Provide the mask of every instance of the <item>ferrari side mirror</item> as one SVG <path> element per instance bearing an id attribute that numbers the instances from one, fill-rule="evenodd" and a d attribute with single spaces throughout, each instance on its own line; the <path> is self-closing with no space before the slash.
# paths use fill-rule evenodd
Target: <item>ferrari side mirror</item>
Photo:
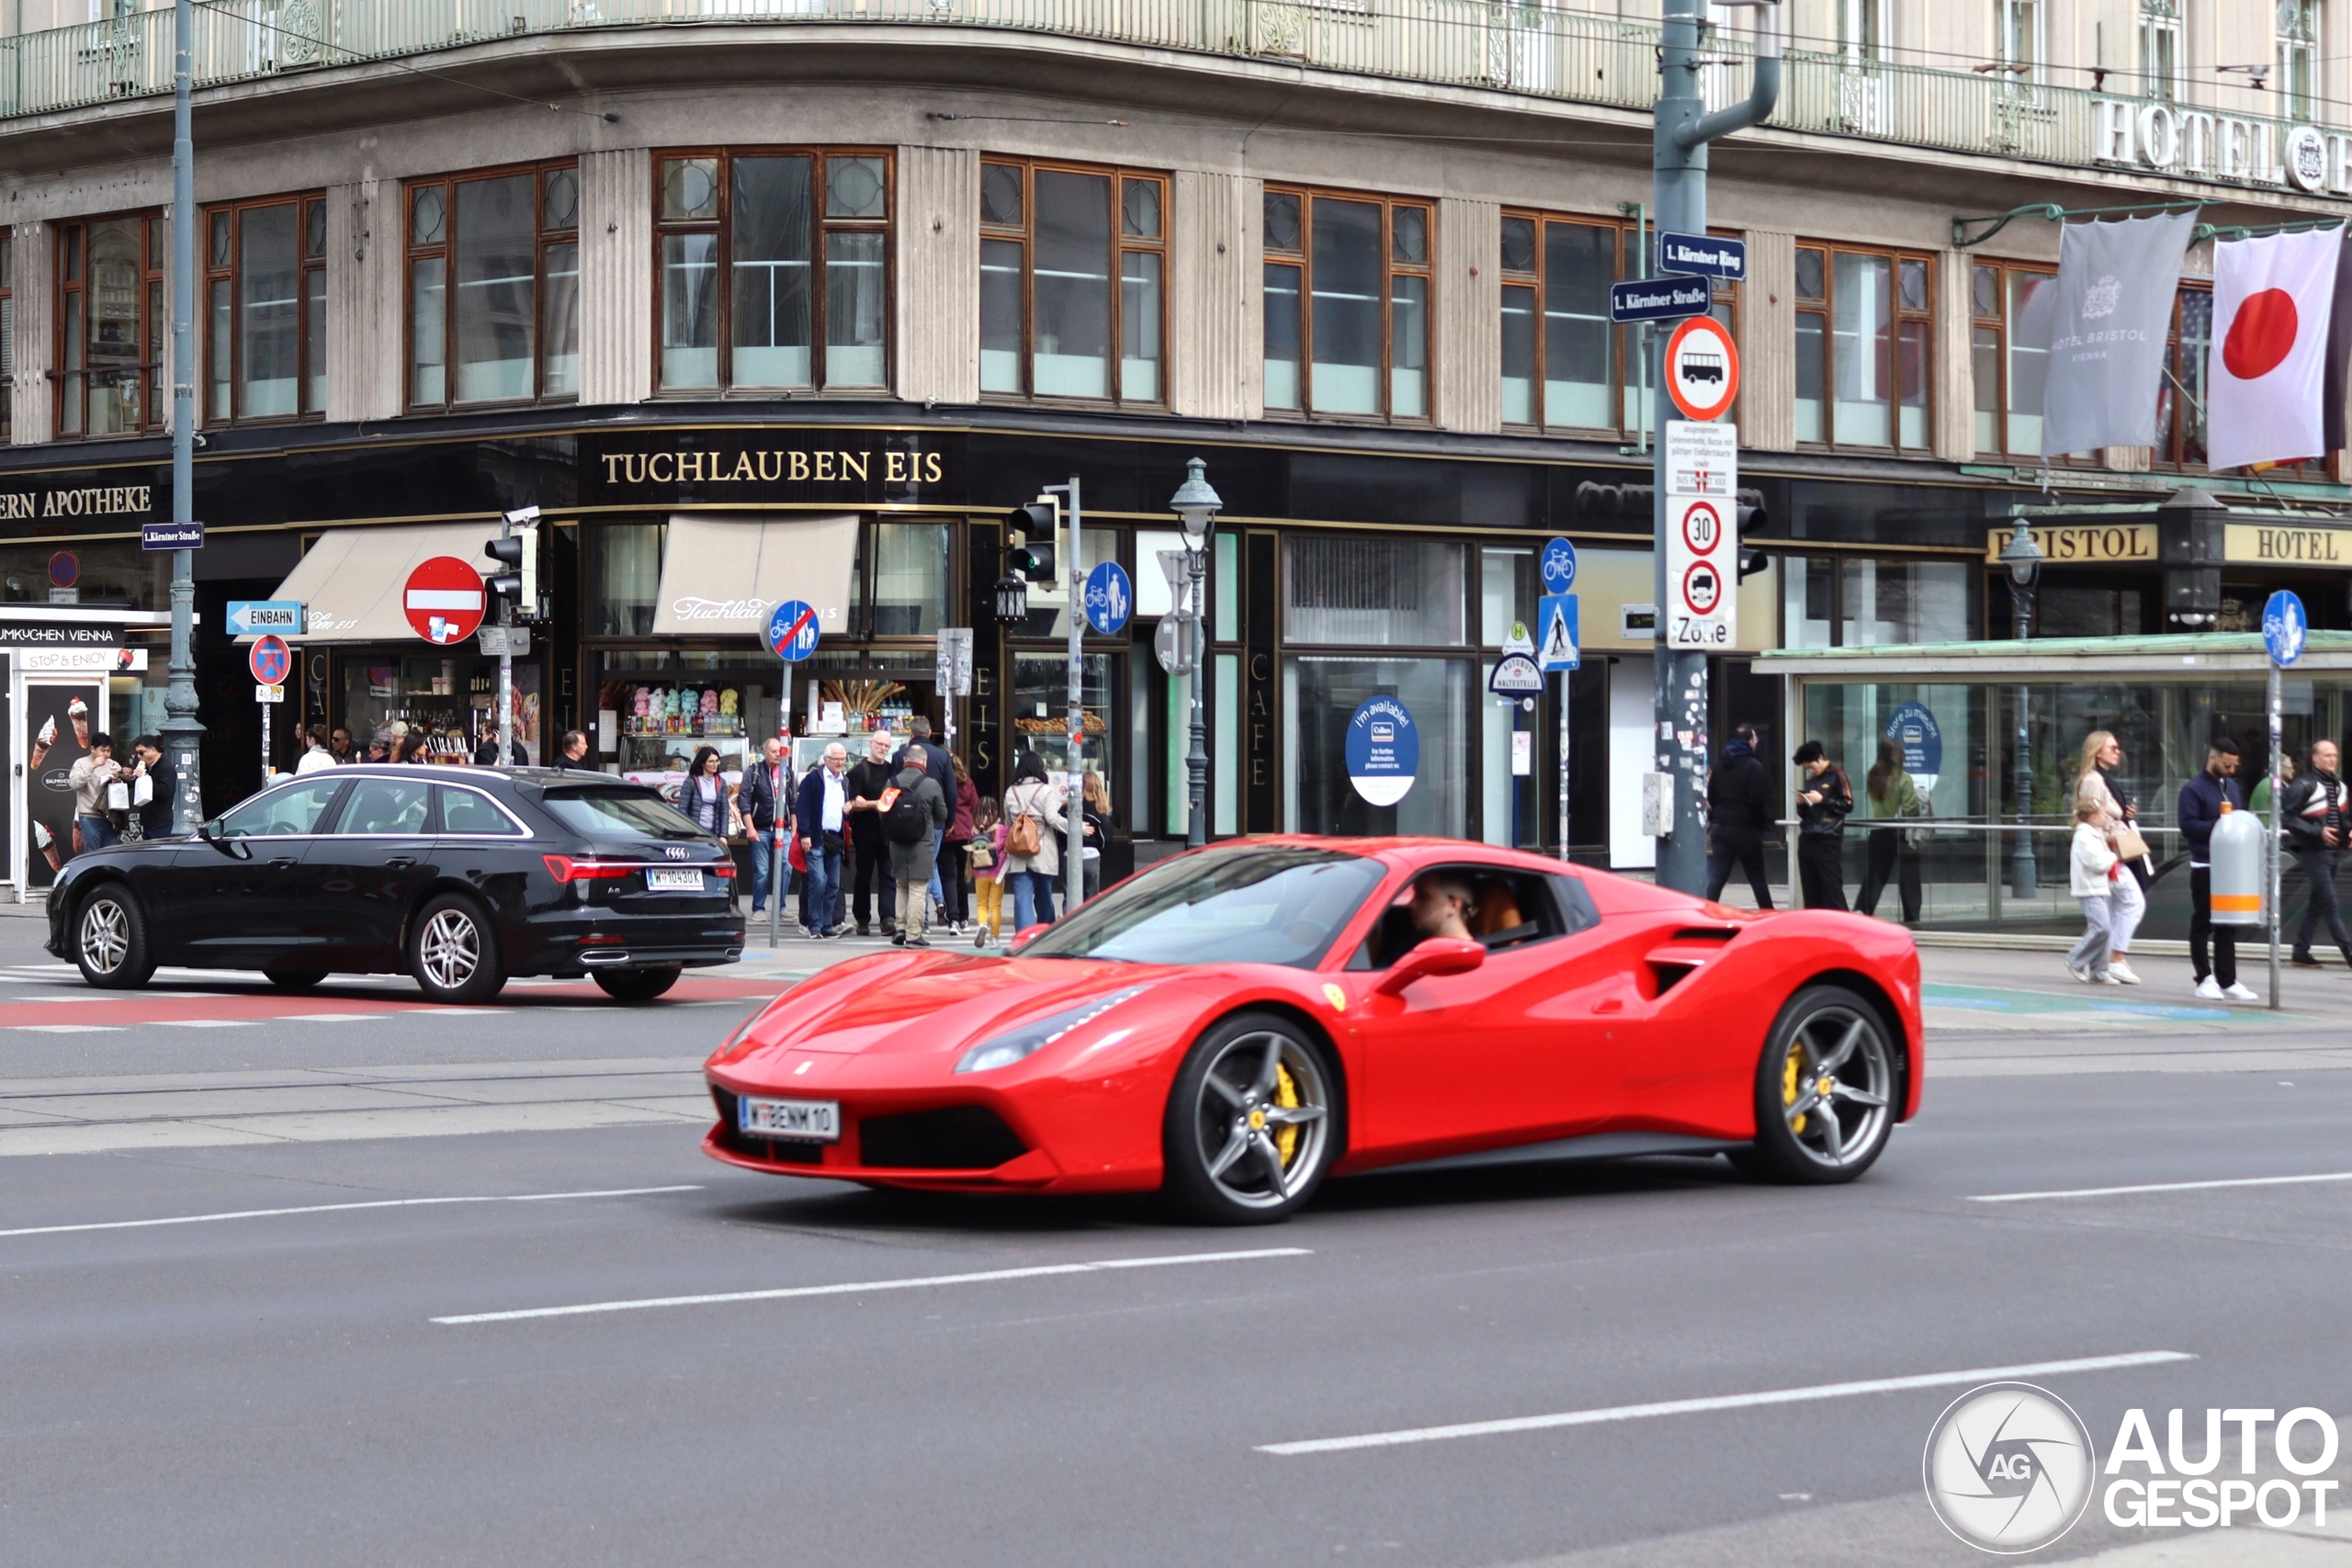
<path id="1" fill-rule="evenodd" d="M 1009 955 L 1017 953 L 1040 934 L 1051 929 L 1048 922 L 1039 922 L 1014 933 L 1008 942 L 1006 951 Z"/>
<path id="2" fill-rule="evenodd" d="M 1377 995 L 1398 995 L 1419 979 L 1462 974 L 1479 968 L 1485 961 L 1487 950 L 1477 941 L 1430 937 L 1417 944 L 1394 964 L 1374 989 Z"/>

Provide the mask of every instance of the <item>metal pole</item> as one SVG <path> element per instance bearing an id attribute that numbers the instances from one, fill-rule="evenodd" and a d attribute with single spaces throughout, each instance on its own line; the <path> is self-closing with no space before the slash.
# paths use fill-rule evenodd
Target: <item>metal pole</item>
<path id="1" fill-rule="evenodd" d="M 192 468 L 195 422 L 193 321 L 197 214 L 194 198 L 191 93 L 193 0 L 175 0 L 173 201 L 170 221 L 173 317 L 171 451 L 173 522 L 185 525 L 194 520 Z M 160 733 L 165 753 L 172 759 L 176 784 L 174 828 L 181 834 L 193 833 L 203 818 L 200 784 L 200 736 L 192 642 L 194 612 L 191 549 L 172 551 L 171 635 L 164 721 Z"/>
<path id="2" fill-rule="evenodd" d="M 265 788 L 270 783 L 273 773 L 271 745 L 271 712 L 273 705 L 265 701 L 257 703 L 260 712 L 262 784 Z"/>
<path id="3" fill-rule="evenodd" d="M 1709 671 L 1703 651 L 1671 649 L 1668 643 L 1669 587 L 1666 581 L 1668 518 L 1664 427 L 1674 413 L 1662 364 L 1664 334 L 1653 333 L 1648 354 L 1657 437 L 1653 449 L 1654 537 L 1654 604 L 1657 607 L 1654 705 L 1656 768 L 1672 778 L 1673 831 L 1657 841 L 1656 879 L 1658 886 L 1693 894 L 1703 893 L 1707 874 L 1705 833 L 1702 807 L 1707 741 Z M 1665 0 L 1660 50 L 1661 86 L 1654 118 L 1653 231 L 1705 234 L 1707 141 L 1768 118 L 1777 100 L 1781 73 L 1777 6 L 1758 7 L 1755 77 L 1750 96 L 1742 105 L 1706 114 L 1699 74 L 1703 0 Z"/>
<path id="4" fill-rule="evenodd" d="M 494 765 L 502 768 L 511 765 L 513 751 L 512 723 L 513 703 L 512 604 L 502 597 L 499 604 L 499 618 L 503 632 L 499 663 L 497 753 Z"/>
<path id="5" fill-rule="evenodd" d="M 786 660 L 784 664 L 779 700 L 780 763 L 776 786 L 778 795 L 772 809 L 769 891 L 771 895 L 769 944 L 772 950 L 778 945 L 786 887 L 786 862 L 785 819 L 786 792 L 790 789 L 792 766 L 791 741 L 792 664 Z"/>
<path id="6" fill-rule="evenodd" d="M 2268 665 L 2267 697 L 2269 753 L 2269 795 L 2266 840 L 2267 874 L 2266 901 L 2268 931 L 2269 1008 L 2275 1011 L 2282 1007 L 2280 949 L 2282 925 L 2280 909 L 2283 850 L 2281 840 L 2281 818 L 2283 736 L 2281 666 L 2274 660 Z"/>
<path id="7" fill-rule="evenodd" d="M 1565 863 L 1570 858 L 1570 747 L 1571 743 L 1570 694 L 1571 671 L 1559 671 L 1558 720 L 1558 856 Z"/>
<path id="8" fill-rule="evenodd" d="M 1063 557 L 1067 602 L 1068 642 L 1068 793 L 1065 804 L 1066 831 L 1064 915 L 1075 910 L 1083 899 L 1083 805 L 1081 753 L 1084 737 L 1082 699 L 1083 651 L 1083 576 L 1080 567 L 1081 512 L 1080 478 L 1073 474 L 1068 483 L 1067 524 L 1068 547 Z"/>
<path id="9" fill-rule="evenodd" d="M 2018 830 L 2011 852 L 2011 895 L 2018 900 L 2031 900 L 2038 891 L 2038 868 L 2030 829 L 2033 795 L 2030 756 L 2030 687 L 2021 683 L 2016 689 L 2016 746 L 2014 762 L 2014 779 Z M 2017 640 L 2023 642 L 2030 637 L 2030 586 L 2012 583 L 2013 629 Z"/>
<path id="10" fill-rule="evenodd" d="M 1204 576 L 1208 538 L 1204 537 L 1202 549 L 1186 548 L 1191 600 L 1190 649 L 1187 676 L 1190 702 L 1190 741 L 1186 762 L 1189 778 L 1188 848 L 1200 848 L 1205 843 L 1207 768 L 1204 697 L 1204 665 L 1206 643 L 1205 629 Z"/>

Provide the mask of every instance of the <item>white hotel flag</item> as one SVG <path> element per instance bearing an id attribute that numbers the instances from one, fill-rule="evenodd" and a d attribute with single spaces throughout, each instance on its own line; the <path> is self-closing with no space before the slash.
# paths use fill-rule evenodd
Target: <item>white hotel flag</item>
<path id="1" fill-rule="evenodd" d="M 2234 241 L 2216 245 L 2213 333 L 2208 379 L 2208 462 L 2214 470 L 2324 455 L 2323 399 L 2336 265 L 2344 239 L 2332 230 Z"/>

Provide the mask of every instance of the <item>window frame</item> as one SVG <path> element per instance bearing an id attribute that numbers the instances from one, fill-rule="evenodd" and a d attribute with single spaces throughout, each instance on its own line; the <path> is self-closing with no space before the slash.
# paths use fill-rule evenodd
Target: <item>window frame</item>
<path id="1" fill-rule="evenodd" d="M 899 199 L 895 150 L 888 146 L 776 144 L 662 147 L 650 152 L 652 374 L 655 395 L 704 397 L 800 395 L 832 396 L 888 395 L 891 390 L 896 301 L 895 217 Z M 808 157 L 813 162 L 810 186 L 809 379 L 795 384 L 737 383 L 734 374 L 732 244 L 734 230 L 732 162 L 739 157 Z M 826 241 L 835 231 L 880 234 L 883 247 L 883 295 L 882 378 L 877 384 L 826 382 L 827 326 Z M 662 380 L 666 299 L 662 245 L 669 236 L 701 232 L 715 236 L 717 369 L 715 385 L 666 387 Z M 880 218 L 829 218 L 825 212 L 831 160 L 879 159 L 884 170 L 884 211 Z M 718 215 L 708 220 L 664 218 L 665 164 L 699 157 L 718 160 Z"/>
<path id="2" fill-rule="evenodd" d="M 2011 81 L 2023 85 L 2040 85 L 2044 83 L 2047 59 L 2047 0 L 1997 0 L 1996 61 L 2010 69 L 2007 73 Z"/>
<path id="3" fill-rule="evenodd" d="M 1938 399 L 1935 358 L 1939 289 L 1935 252 L 1802 239 L 1796 247 L 1799 269 L 1806 251 L 1822 255 L 1822 295 L 1817 299 L 1804 297 L 1792 277 L 1792 328 L 1810 315 L 1821 321 L 1822 378 L 1822 434 L 1817 438 L 1798 437 L 1799 449 L 1865 451 L 1924 457 L 1934 455 Z M 1836 431 L 1837 383 L 1837 259 L 1841 255 L 1857 255 L 1887 262 L 1890 287 L 1886 364 L 1889 443 L 1840 442 Z M 1922 361 L 1919 378 L 1924 398 L 1921 442 L 1909 446 L 1903 441 L 1903 342 L 1905 324 L 1921 325 Z M 1906 264 L 1919 265 L 1924 273 L 1926 304 L 1914 308 L 1902 303 L 1902 274 Z M 1802 335 L 1792 345 L 1802 355 Z"/>
<path id="4" fill-rule="evenodd" d="M 1974 428 L 1975 418 L 1984 411 L 1971 406 L 1971 450 L 1977 458 L 2029 458 L 2060 465 L 2073 461 L 2068 456 L 2017 453 L 2009 448 L 2009 423 L 2014 413 L 2011 404 L 2011 336 L 2016 328 L 2008 318 L 2013 276 L 2041 277 L 2056 282 L 2055 264 L 2019 261 L 1992 256 L 1971 256 L 1970 337 L 1973 381 L 1981 391 L 1983 379 L 1974 374 L 1973 361 L 1981 334 L 1992 333 L 1995 355 L 1994 446 L 1986 446 L 1979 443 Z M 1973 292 L 1979 273 L 1993 274 L 1996 309 L 1990 315 L 1977 311 Z"/>
<path id="5" fill-rule="evenodd" d="M 2167 322 L 2163 373 L 2158 389 L 2158 443 L 2150 452 L 2152 469 L 2188 473 L 2210 472 L 2210 464 L 2203 457 L 2192 462 L 2186 455 L 2190 426 L 2196 416 L 2184 391 L 2188 382 L 2182 359 L 2183 330 L 2187 298 L 2200 294 L 2211 299 L 2211 279 L 2183 276 L 2177 282 Z M 2206 347 L 2209 362 L 2212 347 L 2209 317 Z M 2303 464 L 2279 464 L 2278 468 L 2290 473 Z M 2210 370 L 2202 380 L 2210 399 Z"/>
<path id="6" fill-rule="evenodd" d="M 2278 89 L 2287 117 L 2294 121 L 2318 122 L 2323 97 L 2321 75 L 2324 62 L 2324 17 L 2321 0 L 2280 0 L 2274 15 Z M 2295 17 L 2290 25 L 2280 26 L 2291 6 Z"/>
<path id="7" fill-rule="evenodd" d="M 169 418 L 161 396 L 165 351 L 163 290 L 166 286 L 161 209 L 150 208 L 58 220 L 52 227 L 51 250 L 55 321 L 52 330 L 53 357 L 46 377 L 53 383 L 51 439 L 66 441 L 117 439 L 143 435 L 164 429 Z M 86 364 L 73 366 L 69 325 L 74 316 L 69 302 L 79 295 L 86 313 L 89 292 L 88 253 L 90 231 L 98 225 L 125 220 L 139 222 L 141 235 L 141 346 L 137 361 L 99 371 Z M 93 378 L 99 374 L 136 374 L 142 385 L 142 418 L 134 428 L 93 435 L 89 430 L 89 392 Z M 78 244 L 81 276 L 72 277 L 68 261 L 69 247 Z M 66 417 L 68 403 L 79 403 L 76 417 L 70 428 Z M 86 350 L 87 317 L 85 313 L 82 350 Z"/>
<path id="8" fill-rule="evenodd" d="M 318 406 L 309 407 L 312 377 L 323 377 L 325 367 L 310 364 L 312 338 L 311 278 L 324 276 L 327 261 L 325 191 L 315 190 L 214 204 L 203 208 L 196 310 L 198 423 L 205 425 L 279 424 L 324 420 L 323 386 Z M 289 205 L 295 208 L 297 413 L 250 415 L 241 412 L 244 385 L 242 227 L 249 211 Z M 211 292 L 216 286 L 227 286 L 230 310 L 229 414 L 217 415 L 211 412 L 214 344 Z M 229 222 L 227 262 L 217 262 L 211 242 L 214 225 L 225 217 Z M 316 254 L 309 251 L 311 215 L 316 210 L 322 235 Z M 322 321 L 316 344 L 323 358 L 325 336 Z M 322 314 L 329 307 L 322 288 L 316 306 Z"/>
<path id="9" fill-rule="evenodd" d="M 2185 27 L 2178 0 L 2140 0 L 2138 10 L 2138 62 L 2142 81 L 2142 96 L 2149 99 L 2177 105 L 2185 102 Z M 2168 39 L 2169 69 L 2159 70 L 2158 39 Z"/>
<path id="10" fill-rule="evenodd" d="M 1265 361 L 1262 326 L 1265 269 L 1271 265 L 1296 265 L 1300 280 L 1296 406 L 1263 405 L 1263 417 L 1304 422 L 1332 421 L 1433 427 L 1440 355 L 1435 277 L 1440 200 L 1434 196 L 1400 195 L 1268 181 L 1262 187 L 1260 214 L 1261 330 L 1259 355 L 1261 371 Z M 1314 203 L 1318 199 L 1376 205 L 1382 213 L 1379 252 L 1382 280 L 1380 303 L 1381 345 L 1377 379 L 1381 410 L 1374 412 L 1317 412 L 1313 388 L 1314 345 Z M 1424 408 L 1419 415 L 1395 412 L 1396 344 L 1395 341 L 1396 280 L 1399 276 L 1420 278 L 1425 282 Z M 1264 232 L 1264 200 L 1277 196 L 1295 197 L 1300 202 L 1299 250 L 1275 250 Z M 1396 260 L 1396 213 L 1400 207 L 1423 213 L 1426 260 L 1419 265 Z"/>
<path id="11" fill-rule="evenodd" d="M 400 214 L 402 264 L 399 282 L 401 297 L 402 409 L 407 414 L 433 414 L 481 409 L 577 403 L 579 390 L 551 394 L 546 390 L 549 348 L 546 328 L 549 248 L 570 243 L 579 258 L 580 160 L 572 156 L 459 171 L 405 181 L 402 185 Z M 457 395 L 459 368 L 456 264 L 458 245 L 457 188 L 465 184 L 511 177 L 526 174 L 533 179 L 532 394 L 520 398 L 460 400 Z M 420 401 L 416 394 L 416 264 L 435 259 L 443 261 L 442 368 L 445 396 L 439 401 Z M 547 189 L 549 177 L 560 172 L 571 174 L 574 183 L 573 225 L 567 230 L 547 227 Z M 421 244 L 415 238 L 415 208 L 421 192 L 440 190 L 444 203 L 443 237 Z M 582 335 L 575 270 L 572 344 L 576 356 Z"/>
<path id="12" fill-rule="evenodd" d="M 1172 174 L 1157 169 L 989 153 L 980 158 L 980 186 L 973 195 L 982 254 L 989 241 L 1019 243 L 1022 257 L 1020 342 L 1022 390 L 981 389 L 982 400 L 1158 410 L 1169 408 L 1171 374 L 1170 245 Z M 1060 172 L 1109 178 L 1111 185 L 1107 398 L 1096 398 L 1035 391 L 1036 174 Z M 1160 259 L 1158 340 L 1160 348 L 1155 396 L 1147 399 L 1124 396 L 1125 259 L 1130 253 L 1155 254 Z M 1022 221 L 1016 225 L 989 222 L 983 204 L 988 171 L 993 166 L 1018 168 L 1022 181 Z M 1130 180 L 1152 183 L 1159 190 L 1159 233 L 1157 238 L 1130 237 L 1125 224 L 1126 185 Z"/>

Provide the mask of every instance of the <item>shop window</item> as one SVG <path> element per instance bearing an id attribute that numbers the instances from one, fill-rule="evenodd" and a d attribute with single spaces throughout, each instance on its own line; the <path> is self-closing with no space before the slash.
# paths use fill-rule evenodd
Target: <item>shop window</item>
<path id="1" fill-rule="evenodd" d="M 1052 772 L 1060 773 L 1067 765 L 1068 667 L 1065 654 L 1021 653 L 1013 660 L 1012 728 L 1022 750 L 1036 753 Z M 1081 695 L 1085 736 L 1080 750 L 1080 764 L 1086 771 L 1102 773 L 1106 785 L 1113 783 L 1111 747 L 1115 655 L 1091 653 L 1082 656 Z"/>
<path id="2" fill-rule="evenodd" d="M 1928 256 L 1801 246 L 1796 253 L 1797 435 L 1800 442 L 1838 446 L 1924 450 L 1930 444 L 1930 346 L 1934 299 Z"/>
<path id="3" fill-rule="evenodd" d="M 891 162 L 884 153 L 764 152 L 665 154 L 656 165 L 661 324 L 660 385 L 664 389 L 880 389 L 888 385 L 887 336 L 890 281 L 888 223 L 891 202 Z"/>
<path id="4" fill-rule="evenodd" d="M 1371 647 L 1463 647 L 1465 608 L 1464 546 L 1389 536 L 1292 536 L 1285 539 L 1283 640 L 1287 643 L 1351 644 Z"/>
<path id="5" fill-rule="evenodd" d="M 694 752 L 706 744 L 719 753 L 729 773 L 739 771 L 764 737 L 778 733 L 780 686 L 786 676 L 776 659 L 763 651 L 622 649 L 602 655 L 597 693 L 599 761 L 602 765 L 655 784 L 682 782 Z M 796 743 L 795 766 L 804 768 L 821 755 L 823 740 L 805 737 Z M 796 708 L 796 728 L 816 716 L 812 708 Z M 807 680 L 817 660 L 795 668 L 796 677 Z"/>
<path id="6" fill-rule="evenodd" d="M 1165 403 L 1165 288 L 1167 183 L 1164 175 L 1131 171 L 1059 167 L 993 161 L 982 164 L 979 198 L 982 231 L 980 265 L 981 389 L 984 393 L 1151 405 Z"/>
<path id="7" fill-rule="evenodd" d="M 164 298 L 164 230 L 158 220 L 142 215 L 62 222 L 56 230 L 59 351 L 51 375 L 57 385 L 56 433 L 60 437 L 128 435 L 163 425 L 166 412 L 159 398 L 165 321 Z"/>
<path id="8" fill-rule="evenodd" d="M 943 523 L 882 523 L 873 524 L 872 634 L 876 637 L 932 637 L 946 623 L 950 551 L 949 528 Z"/>
<path id="9" fill-rule="evenodd" d="M 1024 637 L 1067 637 L 1068 592 L 1058 584 L 1033 583 L 1028 590 L 1028 615 L 1016 635 Z M 1120 533 L 1112 529 L 1085 528 L 1081 532 L 1082 553 L 1075 575 L 1080 583 L 1094 566 L 1103 561 L 1122 561 Z M 1071 575 L 1065 568 L 1064 581 Z"/>
<path id="10" fill-rule="evenodd" d="M 1359 656 L 1293 656 L 1283 663 L 1284 825 L 1288 831 L 1355 836 L 1396 833 L 1459 838 L 1470 837 L 1471 713 L 1477 665 L 1468 659 Z M 1413 716 L 1420 748 L 1419 771 L 1410 790 L 1394 807 L 1374 807 L 1358 795 L 1346 773 L 1346 730 L 1357 707 L 1375 694 L 1397 698 Z"/>
<path id="11" fill-rule="evenodd" d="M 217 423 L 273 421 L 322 416 L 325 400 L 326 253 L 327 205 L 324 197 L 313 196 L 210 209 L 206 214 L 202 323 L 206 421 Z"/>
<path id="12" fill-rule="evenodd" d="M 1976 263 L 1972 268 L 1972 350 L 1974 406 L 1973 447 L 1980 455 L 2041 456 L 2043 401 L 2055 292 L 2055 276 L 2050 270 L 2005 263 Z"/>
<path id="13" fill-rule="evenodd" d="M 2167 339 L 2166 362 L 2158 393 L 2157 444 L 2152 457 L 2158 467 L 2200 468 L 2207 466 L 2207 434 L 2208 364 L 2211 344 L 2213 305 L 2211 286 L 2203 284 L 2180 288 Z"/>
<path id="14" fill-rule="evenodd" d="M 1265 404 L 1267 411 L 1426 421 L 1430 411 L 1431 262 L 1434 242 L 1431 207 L 1378 197 L 1349 197 L 1268 186 L 1263 197 L 1263 343 Z"/>
<path id="15" fill-rule="evenodd" d="M 650 635 L 657 608 L 665 525 L 661 524 L 592 524 L 584 528 L 591 606 L 590 635 L 610 637 Z"/>
<path id="16" fill-rule="evenodd" d="M 469 404 L 574 400 L 579 386 L 579 178 L 576 164 L 565 164 L 421 182 L 407 186 L 409 363 L 408 405 L 417 412 Z"/>

